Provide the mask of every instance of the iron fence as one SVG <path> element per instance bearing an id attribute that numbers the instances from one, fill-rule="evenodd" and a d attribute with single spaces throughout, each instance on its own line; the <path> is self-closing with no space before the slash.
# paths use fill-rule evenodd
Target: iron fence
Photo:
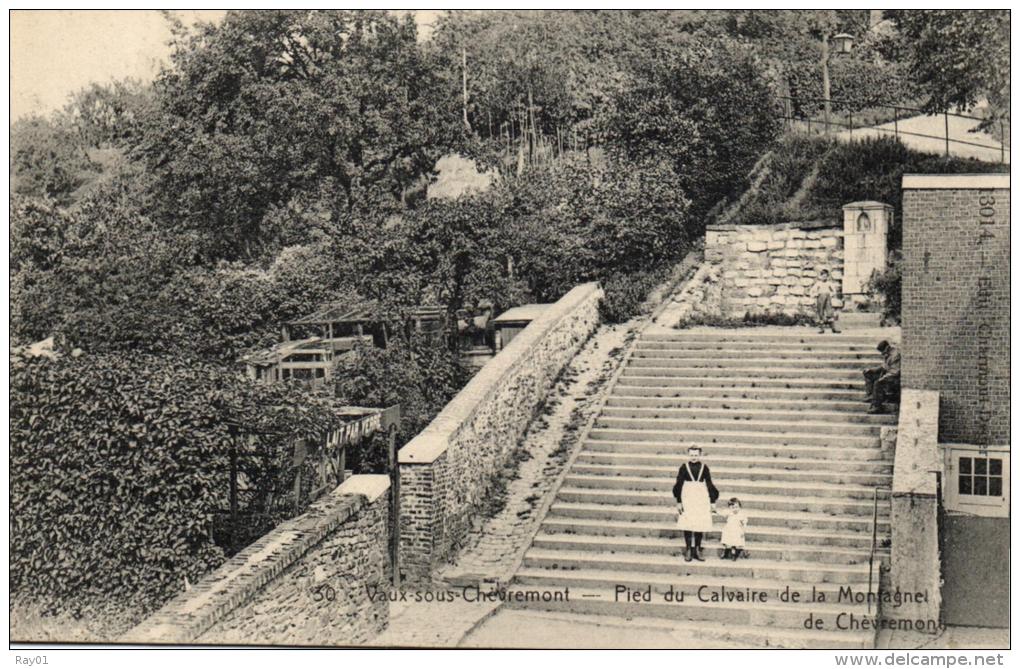
<path id="1" fill-rule="evenodd" d="M 862 109 L 858 103 L 839 99 L 829 99 L 830 106 L 845 107 L 842 112 L 837 109 L 828 115 L 820 117 L 804 112 L 804 107 L 809 104 L 825 104 L 825 99 L 782 96 L 783 112 L 781 118 L 788 129 L 799 124 L 809 132 L 829 134 L 831 130 L 848 131 L 852 138 L 854 130 L 884 133 L 897 137 L 903 135 L 938 140 L 944 143 L 945 156 L 951 155 L 951 145 L 962 145 L 998 151 L 1000 163 L 1005 163 L 1010 150 L 1006 135 L 1009 125 L 1007 119 L 998 119 L 990 122 L 998 127 L 1001 140 L 996 144 L 978 142 L 952 137 L 949 121 L 951 117 L 987 122 L 986 118 L 948 111 L 931 114 L 920 108 L 901 105 L 874 104 Z M 919 116 L 942 117 L 944 122 L 944 132 L 938 135 L 899 129 L 900 121 Z M 891 111 L 891 118 L 877 123 L 861 123 L 862 118 L 873 114 L 877 111 Z M 854 123 L 855 106 L 859 123 Z M 887 127 L 891 122 L 893 127 Z"/>

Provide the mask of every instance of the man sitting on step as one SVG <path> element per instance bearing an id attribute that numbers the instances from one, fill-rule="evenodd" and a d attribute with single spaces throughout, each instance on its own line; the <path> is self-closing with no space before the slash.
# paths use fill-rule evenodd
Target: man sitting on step
<path id="1" fill-rule="evenodd" d="M 886 401 L 893 401 L 898 403 L 900 390 L 900 365 L 901 357 L 898 348 L 886 340 L 882 340 L 877 347 L 883 356 L 883 362 L 881 366 L 868 369 L 863 372 L 865 378 L 867 398 L 872 404 L 869 414 L 886 413 L 884 407 Z"/>
<path id="2" fill-rule="evenodd" d="M 713 515 L 715 511 L 715 503 L 719 496 L 719 492 L 712 482 L 708 467 L 699 461 L 703 450 L 699 446 L 693 445 L 688 448 L 688 462 L 679 469 L 673 491 L 679 514 L 677 525 L 684 533 L 685 547 L 684 558 L 688 563 L 693 559 L 704 561 L 701 551 L 702 533 L 713 530 Z"/>

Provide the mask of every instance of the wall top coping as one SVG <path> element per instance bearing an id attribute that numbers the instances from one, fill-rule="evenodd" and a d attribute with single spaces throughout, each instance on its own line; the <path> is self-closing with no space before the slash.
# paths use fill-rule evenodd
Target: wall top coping
<path id="1" fill-rule="evenodd" d="M 373 502 L 387 492 L 390 486 L 390 478 L 386 475 L 354 475 L 344 481 L 332 494 L 337 495 L 354 495 L 359 494 L 365 496 L 369 502 Z"/>
<path id="2" fill-rule="evenodd" d="M 990 173 L 988 174 L 964 174 L 942 175 L 920 174 L 903 174 L 902 185 L 903 190 L 972 189 L 1010 189 L 1010 175 L 1002 173 Z"/>
<path id="3" fill-rule="evenodd" d="M 447 451 L 450 442 L 464 425 L 470 422 L 478 409 L 499 389 L 505 378 L 509 376 L 526 357 L 527 352 L 534 347 L 564 318 L 585 302 L 600 297 L 602 292 L 596 281 L 576 286 L 547 308 L 515 337 L 511 342 L 481 368 L 462 390 L 450 401 L 428 426 L 399 451 L 399 464 L 430 464 Z"/>
<path id="4" fill-rule="evenodd" d="M 713 224 L 706 226 L 706 231 L 711 231 L 724 232 L 728 231 L 765 230 L 789 230 L 794 229 L 809 230 L 827 228 L 837 229 L 842 231 L 843 225 L 842 221 L 838 222 L 824 221 L 809 221 L 805 222 L 788 222 L 769 224 Z"/>
<path id="5" fill-rule="evenodd" d="M 890 210 L 894 209 L 891 205 L 877 201 L 867 200 L 863 201 L 859 201 L 853 202 L 843 205 L 842 209 L 845 211 L 849 209 L 881 209 Z"/>

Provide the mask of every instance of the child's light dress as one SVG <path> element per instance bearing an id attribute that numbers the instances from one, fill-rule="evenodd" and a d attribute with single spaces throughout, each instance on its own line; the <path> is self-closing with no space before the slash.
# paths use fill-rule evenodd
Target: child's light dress
<path id="1" fill-rule="evenodd" d="M 732 548 L 743 548 L 745 545 L 745 531 L 748 521 L 746 514 L 741 510 L 734 514 L 728 516 L 721 538 L 721 542 L 725 547 Z"/>

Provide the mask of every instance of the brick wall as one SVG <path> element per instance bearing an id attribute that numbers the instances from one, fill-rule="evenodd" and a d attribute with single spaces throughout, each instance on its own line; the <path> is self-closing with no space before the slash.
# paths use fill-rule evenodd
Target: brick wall
<path id="1" fill-rule="evenodd" d="M 1009 257 L 1009 176 L 1001 175 L 924 176 L 906 175 L 903 182 L 903 387 L 940 391 L 939 441 L 978 444 L 1003 444 L 1009 442 Z"/>
<path id="2" fill-rule="evenodd" d="M 710 225 L 706 231 L 705 260 L 710 266 L 709 280 L 718 282 L 718 296 L 711 308 L 726 316 L 740 317 L 747 313 L 813 313 L 813 300 L 811 296 L 820 269 L 829 269 L 831 282 L 839 287 L 842 277 L 844 260 L 842 223 L 809 222 L 766 225 Z"/>
<path id="3" fill-rule="evenodd" d="M 389 587 L 388 527 L 389 519 L 389 482 L 387 476 L 354 476 L 308 508 L 307 512 L 282 524 L 244 550 L 127 633 L 122 641 L 134 643 L 182 643 L 307 645 L 349 645 L 363 643 L 374 637 L 388 625 L 388 601 L 384 596 L 373 601 L 368 592 L 375 585 L 384 593 Z"/>
<path id="4" fill-rule="evenodd" d="M 511 343 L 493 358 L 419 435 L 400 450 L 400 570 L 410 582 L 428 582 L 434 570 L 454 555 L 466 537 L 472 517 L 491 488 L 492 478 L 507 460 L 563 367 L 569 362 L 599 324 L 598 304 L 603 293 L 595 283 L 575 287 L 515 337 Z"/>

